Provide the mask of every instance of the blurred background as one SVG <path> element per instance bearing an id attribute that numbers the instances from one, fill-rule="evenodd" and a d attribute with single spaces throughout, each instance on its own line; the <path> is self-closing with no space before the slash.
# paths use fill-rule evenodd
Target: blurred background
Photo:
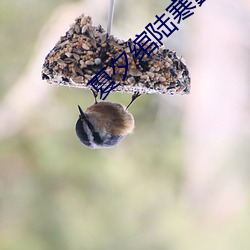
<path id="1" fill-rule="evenodd" d="M 83 90 L 49 85 L 41 80 L 41 70 L 44 58 L 81 12 L 93 17 L 94 24 L 106 27 L 109 0 L 72 1 L 68 0 L 1 0 L 0 5 L 0 220 L 0 250 L 108 250 L 112 249 L 127 250 L 223 250 L 250 250 L 250 87 L 250 4 L 249 0 L 224 0 L 216 1 L 208 0 L 194 10 L 195 14 L 179 24 L 179 30 L 165 40 L 165 46 L 183 56 L 189 68 L 192 80 L 191 94 L 186 96 L 171 96 L 149 95 L 140 97 L 130 109 L 136 120 L 135 134 L 129 136 L 115 149 L 91 150 L 82 146 L 75 135 L 74 126 L 78 117 L 77 104 L 85 108 L 93 103 L 92 93 Z M 171 1 L 161 0 L 117 0 L 112 34 L 125 40 L 142 32 L 147 24 L 154 21 L 156 15 L 162 14 Z M 132 96 L 124 94 L 110 94 L 108 100 L 126 105 Z"/>

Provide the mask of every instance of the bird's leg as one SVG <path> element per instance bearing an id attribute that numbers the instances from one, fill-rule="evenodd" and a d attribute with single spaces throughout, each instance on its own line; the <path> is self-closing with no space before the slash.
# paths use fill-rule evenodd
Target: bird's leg
<path id="1" fill-rule="evenodd" d="M 94 97 L 94 102 L 95 100 L 94 104 L 95 104 L 99 103 L 97 102 L 98 92 L 94 90 L 91 88 L 91 91 Z"/>
<path id="2" fill-rule="evenodd" d="M 138 92 L 135 92 L 132 96 L 132 98 L 129 104 L 127 105 L 126 110 L 130 107 L 133 102 L 140 96 L 142 95 L 137 91 Z"/>

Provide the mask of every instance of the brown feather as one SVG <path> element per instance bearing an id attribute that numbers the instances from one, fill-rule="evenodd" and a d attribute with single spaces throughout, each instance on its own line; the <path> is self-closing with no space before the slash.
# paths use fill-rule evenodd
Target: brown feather
<path id="1" fill-rule="evenodd" d="M 85 114 L 87 115 L 98 131 L 106 131 L 112 135 L 126 135 L 132 133 L 134 128 L 134 119 L 132 115 L 126 110 L 125 111 L 125 107 L 120 104 L 116 103 L 106 102 L 99 102 L 87 108 Z"/>

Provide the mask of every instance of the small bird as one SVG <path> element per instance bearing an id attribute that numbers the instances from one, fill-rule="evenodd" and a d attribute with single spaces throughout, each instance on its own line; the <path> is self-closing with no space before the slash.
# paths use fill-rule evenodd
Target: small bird
<path id="1" fill-rule="evenodd" d="M 140 94 L 133 95 L 132 100 L 126 109 L 122 104 L 103 101 L 98 103 L 96 100 L 97 94 L 92 91 L 94 95 L 95 99 L 95 103 L 91 106 L 87 108 L 85 112 L 82 109 L 78 104 L 78 107 L 80 114 L 75 127 L 77 136 L 84 145 L 92 149 L 105 148 L 110 148 L 118 145 L 121 140 L 127 135 L 132 133 L 134 128 L 134 119 L 131 113 L 128 112 L 127 109 L 131 104 Z"/>

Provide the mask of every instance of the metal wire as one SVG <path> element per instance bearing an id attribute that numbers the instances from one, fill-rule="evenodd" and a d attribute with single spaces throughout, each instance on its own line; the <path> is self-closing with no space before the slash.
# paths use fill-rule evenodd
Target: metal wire
<path id="1" fill-rule="evenodd" d="M 113 20 L 114 10 L 115 4 L 115 0 L 110 0 L 110 4 L 109 8 L 108 17 L 107 32 L 109 34 L 111 34 Z"/>

